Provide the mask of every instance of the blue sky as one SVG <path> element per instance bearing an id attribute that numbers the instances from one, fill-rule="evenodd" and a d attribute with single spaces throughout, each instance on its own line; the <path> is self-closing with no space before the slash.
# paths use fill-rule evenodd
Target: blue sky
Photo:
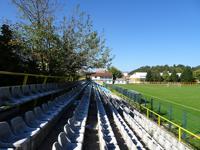
<path id="1" fill-rule="evenodd" d="M 200 65 L 199 57 L 200 59 L 200 0 L 65 0 L 61 0 L 64 6 L 57 13 L 57 19 L 61 18 L 65 14 L 69 14 L 76 5 L 80 4 L 81 9 L 89 13 L 92 17 L 94 26 L 98 31 L 102 31 L 104 28 L 107 45 L 112 48 L 112 53 L 116 56 L 113 61 L 113 65 L 124 71 L 129 71 L 144 65 L 162 65 L 166 64 L 170 65 L 177 64 L 181 64 L 195 66 Z M 15 22 L 20 19 L 20 15 L 15 7 L 11 3 L 9 0 L 0 1 L 0 19 L 7 19 Z"/>

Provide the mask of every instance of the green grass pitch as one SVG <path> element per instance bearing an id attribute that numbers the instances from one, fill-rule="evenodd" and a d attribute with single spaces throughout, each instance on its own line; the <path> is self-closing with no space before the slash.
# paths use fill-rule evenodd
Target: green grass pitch
<path id="1" fill-rule="evenodd" d="M 154 109 L 156 110 L 159 103 L 161 104 L 161 110 L 167 112 L 168 112 L 170 105 L 172 106 L 172 111 L 173 121 L 179 124 L 181 124 L 183 119 L 183 112 L 186 112 L 187 120 L 187 124 L 186 128 L 196 134 L 200 135 L 200 85 L 181 85 L 183 86 L 177 85 L 172 85 L 146 84 L 128 84 L 124 85 L 117 85 L 124 88 L 137 91 L 144 95 L 144 97 L 148 99 L 153 98 L 154 100 Z M 166 116 L 167 118 L 167 113 Z"/>

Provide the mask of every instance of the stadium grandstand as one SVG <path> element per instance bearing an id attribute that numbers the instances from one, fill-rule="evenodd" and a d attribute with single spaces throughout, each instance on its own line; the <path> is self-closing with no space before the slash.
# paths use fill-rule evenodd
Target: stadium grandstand
<path id="1" fill-rule="evenodd" d="M 124 150 L 179 150 L 189 150 L 193 148 L 180 141 L 173 135 L 163 128 L 147 118 L 138 111 L 129 105 L 126 101 L 110 92 L 108 89 L 90 80 L 83 80 L 70 83 L 52 83 L 32 84 L 26 84 L 18 86 L 7 86 L 0 87 L 0 112 L 0 150 L 10 150 L 14 149 L 31 150 L 41 150 L 45 149 L 54 150 L 88 150 L 92 149 L 99 150 L 115 150 L 119 149 Z"/>
<path id="2" fill-rule="evenodd" d="M 0 150 L 200 150 L 200 65 L 199 61 L 200 49 L 200 0 L 131 0 L 127 1 L 105 0 L 0 0 Z"/>

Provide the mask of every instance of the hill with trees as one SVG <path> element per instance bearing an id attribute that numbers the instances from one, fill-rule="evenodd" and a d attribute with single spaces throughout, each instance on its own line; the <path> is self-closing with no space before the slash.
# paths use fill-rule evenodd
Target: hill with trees
<path id="1" fill-rule="evenodd" d="M 134 70 L 129 73 L 130 75 L 136 72 L 147 72 L 146 81 L 153 82 L 192 82 L 196 80 L 200 80 L 200 66 L 194 67 L 193 68 L 188 66 L 182 65 L 176 65 L 170 66 L 166 65 L 162 66 L 157 65 L 159 66 L 144 66 Z M 178 73 L 181 73 L 181 76 L 178 76 Z M 162 75 L 160 74 L 161 72 L 162 74 Z"/>
<path id="2" fill-rule="evenodd" d="M 153 72 L 165 72 L 163 71 L 173 72 L 174 70 L 178 73 L 182 73 L 184 69 L 188 67 L 188 66 L 183 65 L 179 64 L 180 65 L 172 65 L 174 66 L 165 65 L 149 66 L 143 66 L 139 68 L 134 70 L 129 73 L 130 75 L 136 72 L 148 72 L 146 71 L 151 70 Z M 195 70 L 197 69 L 199 69 L 195 67 L 191 69 Z M 199 68 L 200 70 L 200 65 Z"/>

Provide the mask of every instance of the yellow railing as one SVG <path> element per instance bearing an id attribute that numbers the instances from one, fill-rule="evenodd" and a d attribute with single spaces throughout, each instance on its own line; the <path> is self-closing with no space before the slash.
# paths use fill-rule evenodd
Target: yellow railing
<path id="1" fill-rule="evenodd" d="M 20 76 L 24 76 L 23 83 L 23 85 L 26 85 L 29 77 L 34 77 L 43 78 L 43 84 L 45 84 L 49 78 L 58 79 L 66 79 L 66 77 L 62 76 L 54 76 L 40 75 L 34 74 L 22 73 L 10 72 L 4 71 L 0 71 L 0 75 L 7 75 Z"/>
<path id="2" fill-rule="evenodd" d="M 165 121 L 173 125 L 178 128 L 178 139 L 181 143 L 182 139 L 182 132 L 184 132 L 190 135 L 191 136 L 192 136 L 198 140 L 200 140 L 200 136 L 199 136 L 192 132 L 184 128 L 177 124 L 162 116 L 148 108 L 140 104 L 140 108 L 141 106 L 146 112 L 146 116 L 149 120 L 150 118 L 150 113 L 154 114 L 157 118 L 157 123 L 160 127 L 161 123 L 161 118 L 164 122 Z M 129 104 L 131 99 L 125 95 L 122 94 L 113 89 L 111 90 L 113 90 L 117 93 L 118 93 L 117 95 L 128 100 Z"/>
<path id="3" fill-rule="evenodd" d="M 146 107 L 141 105 L 142 108 L 146 110 L 146 115 L 148 119 L 149 117 L 149 112 L 153 113 L 156 117 L 157 115 L 158 121 L 157 122 L 160 127 L 161 118 L 163 120 L 164 120 L 178 128 L 178 140 L 181 141 L 182 134 L 182 130 L 183 131 L 196 138 L 199 140 L 200 140 L 200 136 L 197 135 L 191 132 L 177 124 L 162 116 L 157 113 Z"/>

